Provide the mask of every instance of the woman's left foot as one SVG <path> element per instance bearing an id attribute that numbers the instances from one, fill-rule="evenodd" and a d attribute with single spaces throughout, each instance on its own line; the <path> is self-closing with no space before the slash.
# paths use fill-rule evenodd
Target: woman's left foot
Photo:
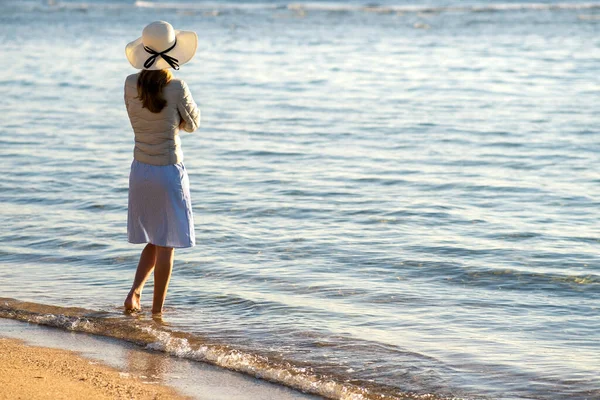
<path id="1" fill-rule="evenodd" d="M 124 303 L 125 310 L 129 312 L 131 312 L 140 311 L 141 309 L 140 298 L 141 300 L 141 293 L 137 293 L 133 291 L 130 291 Z"/>

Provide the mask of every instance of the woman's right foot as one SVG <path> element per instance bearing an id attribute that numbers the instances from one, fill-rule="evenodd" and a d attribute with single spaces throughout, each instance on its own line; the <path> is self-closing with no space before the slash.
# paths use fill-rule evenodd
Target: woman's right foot
<path id="1" fill-rule="evenodd" d="M 138 293 L 134 291 L 130 291 L 124 303 L 125 310 L 129 312 L 133 312 L 142 310 L 141 309 L 141 293 Z"/>

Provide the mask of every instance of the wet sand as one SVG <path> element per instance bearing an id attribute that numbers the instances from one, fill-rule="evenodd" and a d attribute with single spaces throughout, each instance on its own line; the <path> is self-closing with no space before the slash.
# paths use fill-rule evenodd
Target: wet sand
<path id="1" fill-rule="evenodd" d="M 144 380 L 91 360 L 86 359 L 71 351 L 26 345 L 21 340 L 0 338 L 0 399 L 80 399 L 84 400 L 95 399 L 187 399 L 172 388 Z"/>
<path id="2" fill-rule="evenodd" d="M 25 354 L 25 349 L 35 349 L 32 354 L 55 350 L 83 360 L 86 366 L 106 366 L 126 382 L 135 381 L 152 383 L 142 383 L 143 387 L 154 389 L 155 387 L 174 388 L 173 395 L 158 397 L 146 397 L 142 395 L 126 396 L 126 398 L 175 398 L 190 398 L 200 400 L 315 400 L 321 398 L 296 391 L 286 387 L 204 363 L 173 357 L 161 352 L 147 350 L 135 344 L 112 338 L 64 330 L 31 323 L 26 323 L 10 319 L 0 318 L 0 341 L 6 346 L 11 342 L 20 344 L 24 348 L 15 350 L 15 356 L 22 353 L 25 360 L 36 358 Z M 25 374 L 8 356 L 13 357 L 13 351 L 6 347 L 0 347 L 0 399 L 82 398 L 87 397 L 86 400 L 106 397 L 86 396 L 84 391 L 77 389 L 78 393 L 82 393 L 81 397 L 74 397 L 70 394 L 58 398 L 52 388 L 60 387 L 59 380 L 48 376 L 44 380 L 54 385 L 48 388 L 42 388 L 36 380 L 43 380 L 32 373 L 24 380 Z M 16 397 L 13 385 L 20 382 L 30 391 Z M 75 368 L 69 368 L 66 378 L 75 370 L 77 379 L 85 376 Z M 105 392 L 109 398 L 119 398 L 118 396 Z M 11 385 L 4 385 L 7 380 L 11 380 Z M 12 372 L 12 378 L 5 375 Z M 25 365 L 23 371 L 30 367 Z M 9 366 L 13 371 L 7 371 Z"/>

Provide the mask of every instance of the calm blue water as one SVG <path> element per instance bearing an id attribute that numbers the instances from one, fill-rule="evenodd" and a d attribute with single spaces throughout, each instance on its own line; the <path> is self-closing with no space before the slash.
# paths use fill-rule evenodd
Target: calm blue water
<path id="1" fill-rule="evenodd" d="M 599 206 L 600 1 L 379 1 L 378 5 L 338 1 L 289 4 L 285 2 L 49 2 L 4 0 L 0 2 L 0 92 L 0 297 L 37 303 L 28 306 L 6 299 L 1 315 L 109 334 L 113 322 L 133 329 L 122 336 L 129 339 L 151 333 L 150 347 L 232 368 L 332 398 L 350 399 L 420 397 L 563 399 L 600 399 L 600 245 Z M 158 325 L 146 314 L 132 319 L 119 311 L 129 289 L 142 247 L 126 243 L 127 185 L 134 138 L 123 103 L 123 82 L 133 71 L 124 56 L 124 44 L 138 37 L 146 23 L 160 19 L 199 33 L 200 43 L 196 58 L 177 73 L 189 85 L 204 115 L 200 132 L 182 135 L 186 167 L 190 176 L 198 247 L 177 252 L 164 322 Z M 151 282 L 141 303 L 150 309 Z M 64 307 L 84 307 L 76 313 Z"/>

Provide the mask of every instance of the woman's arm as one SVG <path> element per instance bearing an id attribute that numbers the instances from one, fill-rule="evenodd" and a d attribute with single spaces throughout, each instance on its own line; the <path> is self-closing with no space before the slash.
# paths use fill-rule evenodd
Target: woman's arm
<path id="1" fill-rule="evenodd" d="M 191 94 L 187 85 L 184 81 L 181 81 L 182 89 L 182 94 L 180 100 L 177 105 L 178 111 L 182 119 L 179 127 L 190 133 L 198 129 L 200 125 L 201 113 Z"/>

